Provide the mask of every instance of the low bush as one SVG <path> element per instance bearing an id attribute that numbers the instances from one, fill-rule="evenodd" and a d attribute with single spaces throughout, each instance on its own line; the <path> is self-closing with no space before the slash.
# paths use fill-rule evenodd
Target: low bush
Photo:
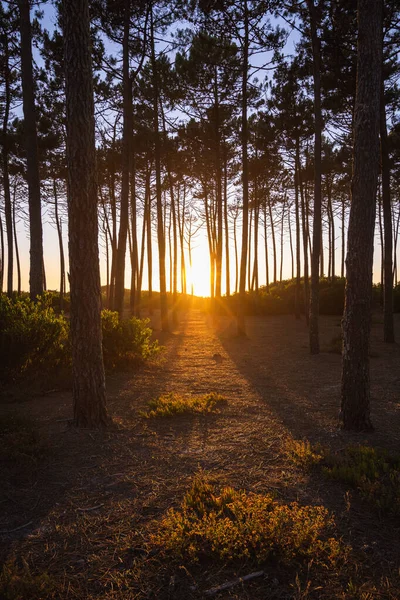
<path id="1" fill-rule="evenodd" d="M 367 446 L 350 446 L 344 452 L 336 454 L 326 453 L 323 465 L 323 472 L 330 477 L 336 479 L 357 489 L 363 497 L 382 513 L 400 515 L 400 456 L 390 456 L 386 450 Z"/>
<path id="2" fill-rule="evenodd" d="M 160 352 L 161 348 L 157 341 L 151 341 L 152 331 L 149 326 L 149 319 L 138 319 L 134 317 L 128 320 L 120 320 L 117 311 L 116 313 L 105 308 L 102 312 L 102 327 L 104 360 L 106 368 L 111 368 L 123 366 L 135 362 L 146 360 L 156 355 Z"/>
<path id="3" fill-rule="evenodd" d="M 53 307 L 54 294 L 47 293 L 35 303 L 25 295 L 16 299 L 11 299 L 4 295 L 0 295 L 0 382 L 7 383 L 14 381 L 39 379 L 44 380 L 50 375 L 53 379 L 63 369 L 69 368 L 71 364 L 70 331 L 69 321 L 63 313 L 57 314 Z M 157 354 L 161 349 L 157 341 L 151 341 L 152 332 L 148 325 L 150 321 L 133 318 L 128 320 L 119 320 L 117 312 L 102 310 L 103 347 L 106 368 L 118 367 L 147 359 Z"/>
<path id="4" fill-rule="evenodd" d="M 152 400 L 148 404 L 148 410 L 140 414 L 146 418 L 163 417 L 171 417 L 176 415 L 189 414 L 206 414 L 218 412 L 219 407 L 227 401 L 222 396 L 213 392 L 200 396 L 193 396 L 187 397 L 173 393 L 169 393 Z"/>
<path id="5" fill-rule="evenodd" d="M 256 563 L 262 563 L 270 559 L 276 559 L 287 563 L 312 560 L 316 563 L 335 564 L 344 552 L 344 548 L 338 540 L 332 536 L 334 529 L 334 519 L 323 506 L 301 506 L 297 503 L 282 504 L 274 500 L 272 496 L 248 493 L 227 487 L 219 492 L 205 480 L 204 476 L 197 476 L 191 488 L 186 494 L 178 510 L 171 509 L 160 522 L 158 532 L 152 535 L 152 543 L 179 559 L 184 557 L 194 561 L 204 558 L 225 561 L 234 561 L 238 559 L 248 559 Z"/>
<path id="6" fill-rule="evenodd" d="M 38 302 L 34 303 L 26 296 L 13 300 L 4 295 L 0 295 L 0 362 L 1 366 L 0 381 L 7 381 L 38 373 L 42 376 L 60 366 L 68 364 L 70 360 L 69 337 L 69 325 L 63 314 L 57 315 L 51 305 L 52 300 L 51 295 L 45 294 Z"/>
<path id="7" fill-rule="evenodd" d="M 318 445 L 313 446 L 307 441 L 299 441 L 293 440 L 288 445 L 287 451 L 294 464 L 308 470 L 316 466 L 320 467 L 325 475 L 357 489 L 361 496 L 370 503 L 373 507 L 386 514 L 400 515 L 400 456 L 392 456 L 386 450 L 367 446 L 350 446 L 338 453 L 334 453 L 329 450 Z"/>

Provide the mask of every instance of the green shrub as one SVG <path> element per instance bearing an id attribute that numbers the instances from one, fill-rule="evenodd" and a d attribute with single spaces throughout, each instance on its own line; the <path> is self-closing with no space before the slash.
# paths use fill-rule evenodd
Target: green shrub
<path id="1" fill-rule="evenodd" d="M 51 295 L 45 294 L 37 303 L 33 303 L 27 296 L 12 300 L 4 295 L 0 295 L 0 380 L 4 382 L 33 374 L 39 371 L 41 375 L 69 362 L 69 354 L 68 323 L 63 315 L 57 315 L 51 305 L 52 300 Z"/>
<path id="2" fill-rule="evenodd" d="M 386 450 L 367 446 L 350 446 L 343 452 L 338 454 L 326 453 L 323 470 L 328 476 L 343 482 L 357 489 L 363 497 L 378 509 L 384 513 L 400 515 L 400 456 L 390 456 Z"/>
<path id="3" fill-rule="evenodd" d="M 116 313 L 105 308 L 102 312 L 102 324 L 103 346 L 104 360 L 106 368 L 112 368 L 129 364 L 133 362 L 142 361 L 154 356 L 160 352 L 161 348 L 157 341 L 151 341 L 152 331 L 149 326 L 149 319 L 138 319 L 134 317 L 128 320 L 120 320 L 117 311 Z"/>
<path id="4" fill-rule="evenodd" d="M 288 563 L 311 560 L 325 564 L 334 564 L 343 553 L 343 549 L 339 541 L 331 536 L 334 527 L 333 518 L 323 506 L 301 506 L 296 503 L 282 504 L 274 500 L 272 496 L 236 491 L 229 487 L 222 489 L 220 493 L 201 476 L 197 476 L 191 488 L 186 494 L 178 510 L 171 509 L 161 521 L 157 533 L 153 535 L 152 542 L 180 560 L 184 557 L 194 561 L 204 557 L 225 561 L 248 559 L 260 564 L 271 558 L 281 560 Z"/>
<path id="5" fill-rule="evenodd" d="M 227 401 L 222 396 L 214 392 L 199 396 L 185 397 L 181 395 L 173 393 L 169 393 L 152 400 L 148 404 L 148 411 L 140 413 L 146 418 L 163 417 L 170 417 L 183 414 L 208 414 L 214 412 L 218 412 L 218 407 Z"/>

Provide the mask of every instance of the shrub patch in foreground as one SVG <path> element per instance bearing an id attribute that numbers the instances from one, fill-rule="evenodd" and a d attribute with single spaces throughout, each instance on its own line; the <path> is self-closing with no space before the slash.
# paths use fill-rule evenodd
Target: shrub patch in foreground
<path id="1" fill-rule="evenodd" d="M 152 542 L 177 558 L 187 557 L 194 562 L 202 558 L 219 559 L 225 562 L 240 559 L 248 559 L 259 564 L 271 559 L 297 564 L 312 559 L 316 564 L 333 565 L 346 554 L 347 549 L 333 536 L 334 528 L 333 518 L 324 506 L 301 506 L 297 503 L 281 504 L 271 496 L 237 491 L 229 487 L 224 488 L 220 493 L 201 476 L 198 476 L 177 510 L 171 509 L 162 520 L 157 533 L 152 536 Z"/>
<path id="2" fill-rule="evenodd" d="M 383 513 L 396 515 L 400 515 L 400 457 L 391 455 L 386 450 L 363 445 L 350 446 L 337 453 L 332 453 L 329 449 L 324 449 L 319 446 L 313 446 L 307 441 L 293 441 L 288 445 L 288 452 L 294 463 L 303 468 L 309 469 L 317 465 L 321 466 L 322 472 L 327 476 L 357 489 L 361 496 Z"/>
<path id="3" fill-rule="evenodd" d="M 219 412 L 219 408 L 226 403 L 224 397 L 214 392 L 199 396 L 185 396 L 174 393 L 168 393 L 149 401 L 147 411 L 142 411 L 140 415 L 147 418 L 162 417 L 171 417 L 176 415 L 191 414 L 206 414 Z"/>

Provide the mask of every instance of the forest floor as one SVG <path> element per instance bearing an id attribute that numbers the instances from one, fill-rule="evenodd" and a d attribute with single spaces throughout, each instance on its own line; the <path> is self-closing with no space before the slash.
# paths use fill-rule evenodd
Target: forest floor
<path id="1" fill-rule="evenodd" d="M 0 561 L 5 563 L 0 581 L 0 597 L 28 599 L 190 599 L 208 597 L 207 590 L 260 570 L 264 574 L 216 593 L 215 598 L 260 599 L 350 598 L 363 600 L 400 598 L 400 519 L 382 514 L 356 491 L 343 483 L 326 477 L 319 468 L 306 469 L 292 460 L 289 449 L 292 440 L 307 440 L 339 452 L 353 443 L 387 448 L 389 452 L 400 452 L 400 346 L 382 343 L 382 323 L 373 323 L 371 363 L 373 434 L 350 434 L 338 428 L 341 357 L 329 351 L 331 340 L 341 334 L 339 317 L 321 317 L 322 353 L 310 357 L 306 324 L 291 317 L 248 317 L 246 338 L 237 338 L 233 320 L 225 316 L 215 321 L 198 311 L 180 315 L 180 325 L 170 334 L 155 333 L 165 348 L 162 359 L 129 372 L 108 375 L 108 405 L 114 424 L 107 431 L 77 431 L 67 424 L 71 416 L 71 392 L 53 392 L 40 397 L 0 404 L 0 422 L 28 416 L 40 436 L 31 443 L 39 447 L 31 455 L 15 446 L 12 457 L 4 446 L 0 453 L 1 482 L 0 497 Z M 223 486 L 258 494 L 272 494 L 280 502 L 324 506 L 334 515 L 337 540 L 349 549 L 345 561 L 329 568 L 310 558 L 307 564 L 274 560 L 258 565 L 249 559 L 236 561 L 201 559 L 194 563 L 189 557 L 173 558 L 151 547 L 149 540 L 169 507 L 177 508 L 199 471 L 219 489 Z M 216 391 L 228 401 L 217 414 L 148 419 L 140 415 L 149 400 L 167 392 L 195 395 Z M 396 314 L 397 339 L 400 339 L 400 319 Z"/>

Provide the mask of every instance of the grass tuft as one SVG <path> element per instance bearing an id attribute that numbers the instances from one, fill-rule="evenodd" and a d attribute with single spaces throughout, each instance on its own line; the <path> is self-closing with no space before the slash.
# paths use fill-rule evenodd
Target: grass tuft
<path id="1" fill-rule="evenodd" d="M 186 414 L 206 414 L 219 412 L 219 408 L 227 402 L 224 397 L 214 392 L 209 393 L 201 396 L 191 396 L 187 397 L 171 392 L 149 401 L 147 411 L 143 411 L 139 414 L 147 418 L 162 417 L 169 417 Z"/>
<path id="2" fill-rule="evenodd" d="M 196 477 L 191 488 L 184 497 L 178 510 L 171 509 L 162 520 L 157 533 L 152 535 L 152 542 L 177 558 L 187 557 L 194 562 L 203 558 L 218 559 L 225 562 L 240 559 L 248 559 L 259 564 L 271 559 L 296 564 L 301 561 L 334 565 L 346 552 L 345 546 L 333 536 L 334 524 L 333 518 L 324 506 L 301 506 L 297 503 L 281 504 L 268 495 L 248 493 L 225 487 L 219 492 L 201 476 Z"/>
<path id="3" fill-rule="evenodd" d="M 324 454 L 322 449 L 319 445 L 313 446 L 311 444 L 308 440 L 299 440 L 291 439 L 286 445 L 286 452 L 294 464 L 306 470 L 309 470 L 323 459 Z"/>

